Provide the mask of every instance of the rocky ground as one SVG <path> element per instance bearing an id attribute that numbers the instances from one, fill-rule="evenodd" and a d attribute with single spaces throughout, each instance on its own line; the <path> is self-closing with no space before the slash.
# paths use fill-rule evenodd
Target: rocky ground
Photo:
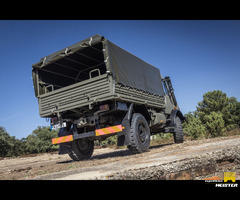
<path id="1" fill-rule="evenodd" d="M 149 151 L 141 154 L 132 154 L 129 150 L 125 149 L 103 148 L 95 149 L 92 158 L 88 160 L 77 162 L 72 161 L 68 155 L 58 155 L 57 152 L 53 153 L 48 153 L 15 158 L 5 158 L 0 161 L 0 180 L 38 179 L 47 180 L 55 179 L 59 180 L 88 179 L 117 179 L 130 180 L 135 179 L 140 180 L 144 179 L 179 180 L 200 180 L 214 176 L 223 179 L 223 171 L 232 171 L 236 172 L 236 179 L 240 180 L 240 136 L 235 136 L 207 139 L 201 140 L 187 141 L 181 144 L 176 144 L 172 142 L 165 144 L 157 145 L 153 145 Z"/>

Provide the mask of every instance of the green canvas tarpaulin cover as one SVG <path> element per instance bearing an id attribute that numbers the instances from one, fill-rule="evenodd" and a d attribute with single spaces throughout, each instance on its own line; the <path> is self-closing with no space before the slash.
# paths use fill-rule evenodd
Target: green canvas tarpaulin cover
<path id="1" fill-rule="evenodd" d="M 98 68 L 103 62 L 104 67 L 102 66 L 100 70 L 102 73 L 106 73 L 107 70 L 112 74 L 116 82 L 144 91 L 162 96 L 164 95 L 164 92 L 162 84 L 161 77 L 159 69 L 151 65 L 114 44 L 102 36 L 96 34 L 96 35 L 70 46 L 43 58 L 37 63 L 33 65 L 33 76 L 34 86 L 36 86 L 36 68 L 43 72 L 42 73 L 41 77 L 48 76 L 47 72 L 57 75 L 61 74 L 63 78 L 69 79 L 72 77 L 76 79 L 77 81 L 81 81 L 80 76 L 80 72 L 83 72 L 87 70 L 91 71 L 94 67 Z M 71 60 L 77 63 L 83 64 L 81 66 L 81 70 L 78 75 L 77 71 L 80 65 L 67 65 L 67 63 L 62 61 L 65 59 Z M 44 82 L 51 82 L 54 78 L 49 76 Z M 58 76 L 59 81 L 55 76 L 55 84 L 63 82 Z M 82 61 L 76 56 L 84 56 L 84 59 Z M 65 71 L 59 69 L 63 66 L 65 66 Z M 70 81 L 69 81 L 67 85 L 75 83 Z M 76 70 L 72 72 L 68 70 Z M 35 88 L 35 95 L 36 93 L 36 87 Z"/>

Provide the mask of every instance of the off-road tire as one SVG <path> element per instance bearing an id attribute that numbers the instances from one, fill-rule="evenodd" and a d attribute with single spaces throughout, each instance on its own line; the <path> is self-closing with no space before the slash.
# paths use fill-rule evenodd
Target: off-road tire
<path id="1" fill-rule="evenodd" d="M 145 118 L 142 114 L 138 113 L 134 113 L 132 117 L 131 124 L 130 133 L 130 142 L 131 144 L 127 146 L 129 150 L 133 152 L 134 153 L 140 153 L 148 151 L 148 150 L 150 146 L 150 130 L 147 122 Z"/>
<path id="2" fill-rule="evenodd" d="M 183 143 L 184 139 L 183 132 L 182 123 L 179 117 L 177 115 L 176 119 L 175 128 L 175 132 L 173 134 L 174 138 L 174 142 L 177 143 Z"/>
<path id="3" fill-rule="evenodd" d="M 88 159 L 92 156 L 94 148 L 94 141 L 91 141 L 86 138 L 82 138 L 84 139 L 73 140 L 72 144 L 72 148 L 70 153 L 68 155 L 75 161 L 79 161 Z"/>

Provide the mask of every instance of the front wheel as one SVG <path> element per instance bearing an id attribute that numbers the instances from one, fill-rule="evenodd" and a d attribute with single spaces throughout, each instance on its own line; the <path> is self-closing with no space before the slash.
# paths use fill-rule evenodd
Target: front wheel
<path id="1" fill-rule="evenodd" d="M 174 138 L 174 142 L 177 143 L 183 143 L 184 140 L 183 133 L 182 123 L 179 117 L 177 115 L 176 119 L 175 128 L 175 132 L 173 134 Z"/>
<path id="2" fill-rule="evenodd" d="M 74 161 L 78 161 L 88 159 L 92 156 L 94 148 L 94 141 L 92 141 L 86 138 L 81 138 L 83 139 L 73 140 L 72 144 L 72 148 L 70 153 L 68 154 Z"/>

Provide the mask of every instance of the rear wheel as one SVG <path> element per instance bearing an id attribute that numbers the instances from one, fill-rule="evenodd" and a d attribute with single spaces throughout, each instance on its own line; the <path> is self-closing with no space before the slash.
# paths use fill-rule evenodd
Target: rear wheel
<path id="1" fill-rule="evenodd" d="M 68 154 L 74 161 L 78 161 L 88 159 L 92 156 L 94 148 L 94 141 L 91 141 L 87 138 L 81 138 L 83 139 L 73 140 L 72 144 L 72 148 L 70 153 Z"/>
<path id="2" fill-rule="evenodd" d="M 127 146 L 129 150 L 130 150 L 134 153 L 140 153 L 144 152 L 148 150 L 150 146 L 150 130 L 147 122 L 143 115 L 139 113 L 134 113 L 131 121 L 130 138 L 130 140 L 131 144 Z"/>

